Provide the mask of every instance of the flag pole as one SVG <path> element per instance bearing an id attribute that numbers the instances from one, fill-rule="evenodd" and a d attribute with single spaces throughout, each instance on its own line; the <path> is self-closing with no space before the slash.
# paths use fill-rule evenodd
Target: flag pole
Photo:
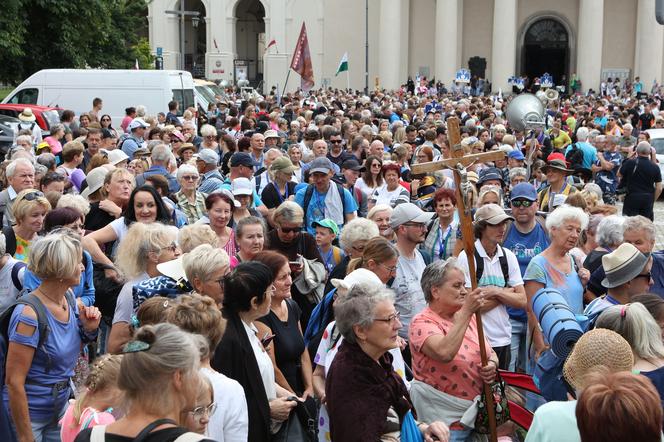
<path id="1" fill-rule="evenodd" d="M 291 70 L 291 68 L 289 67 L 282 92 L 279 102 L 279 106 L 283 105 L 282 104 L 283 97 L 285 93 L 286 88 L 289 78 Z"/>
<path id="2" fill-rule="evenodd" d="M 347 78 L 347 92 L 351 91 L 350 90 L 350 83 L 349 74 L 349 70 L 346 70 Z"/>

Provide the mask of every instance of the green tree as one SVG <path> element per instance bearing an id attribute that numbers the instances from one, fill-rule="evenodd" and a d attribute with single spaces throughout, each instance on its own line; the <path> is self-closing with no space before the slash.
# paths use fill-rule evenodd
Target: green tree
<path id="1" fill-rule="evenodd" d="M 0 19 L 0 81 L 17 82 L 39 70 L 49 68 L 133 68 L 137 56 L 136 48 L 147 29 L 147 5 L 145 0 L 69 0 L 65 1 L 41 0 L 3 0 L 3 13 Z"/>
<path id="2" fill-rule="evenodd" d="M 145 38 L 141 38 L 136 45 L 133 46 L 133 50 L 135 55 L 135 60 L 138 60 L 139 65 L 140 69 L 154 69 L 154 64 L 155 58 L 152 53 L 152 50 L 150 46 L 149 41 Z"/>

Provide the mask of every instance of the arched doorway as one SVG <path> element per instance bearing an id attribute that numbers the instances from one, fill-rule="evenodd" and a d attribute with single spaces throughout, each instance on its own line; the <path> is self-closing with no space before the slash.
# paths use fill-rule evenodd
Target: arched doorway
<path id="1" fill-rule="evenodd" d="M 206 9 L 201 0 L 180 0 L 176 2 L 174 10 L 180 13 L 184 10 L 184 70 L 191 72 L 194 77 L 201 78 L 205 77 L 205 56 L 207 49 Z M 183 20 L 183 16 L 178 14 L 178 23 Z M 197 11 L 198 15 L 193 14 Z"/>
<path id="2" fill-rule="evenodd" d="M 561 80 L 568 78 L 570 59 L 570 37 L 565 25 L 554 18 L 548 17 L 535 20 L 526 28 L 523 40 L 521 59 L 521 75 L 525 75 L 531 79 L 538 77 L 547 72 L 552 75 L 555 85 L 561 84 Z"/>
<path id="3" fill-rule="evenodd" d="M 263 57 L 265 50 L 265 10 L 260 0 L 242 0 L 236 5 L 235 16 L 237 20 L 236 24 L 235 55 L 236 53 L 235 66 L 235 80 L 238 81 L 244 78 L 249 81 L 252 86 L 256 87 L 263 79 Z"/>

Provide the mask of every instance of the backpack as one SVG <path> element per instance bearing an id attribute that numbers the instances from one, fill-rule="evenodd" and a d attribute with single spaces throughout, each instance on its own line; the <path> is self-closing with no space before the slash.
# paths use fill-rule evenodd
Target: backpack
<path id="1" fill-rule="evenodd" d="M 4 384 L 5 379 L 4 375 L 8 345 L 9 345 L 9 328 L 11 317 L 16 306 L 21 305 L 25 305 L 29 306 L 35 311 L 37 318 L 37 328 L 39 336 L 37 348 L 41 348 L 46 356 L 46 363 L 45 370 L 48 374 L 52 365 L 51 355 L 46 350 L 44 345 L 51 331 L 48 323 L 46 307 L 34 293 L 30 292 L 23 295 L 15 301 L 5 310 L 0 315 L 0 362 L 1 372 L 0 385 Z M 65 297 L 70 308 L 75 312 L 76 310 L 76 303 L 72 290 L 67 290 Z M 11 439 L 2 439 L 5 440 L 13 440 Z M 77 318 L 79 314 L 75 314 Z"/>
<path id="2" fill-rule="evenodd" d="M 6 245 L 6 253 L 12 256 L 16 253 L 16 249 L 17 245 L 15 232 L 12 227 L 3 227 L 2 232 L 5 237 Z"/>
<path id="3" fill-rule="evenodd" d="M 307 188 L 304 195 L 303 208 L 304 213 L 306 218 L 307 211 L 312 198 L 315 186 L 310 184 Z M 344 217 L 346 212 L 346 201 L 344 195 L 344 187 L 338 183 L 334 182 L 335 186 L 336 184 L 342 203 L 343 207 L 342 209 Z"/>
<path id="4" fill-rule="evenodd" d="M 91 442 L 106 442 L 106 429 L 107 425 L 98 425 L 92 427 L 89 440 Z M 192 432 L 188 432 L 181 435 L 174 440 L 174 442 L 198 442 L 209 438 L 204 435 Z M 138 436 L 135 440 L 139 440 Z"/>
<path id="5" fill-rule="evenodd" d="M 505 287 L 507 287 L 509 280 L 509 267 L 505 251 L 502 246 L 498 245 L 502 252 L 502 254 L 499 258 L 500 267 L 504 278 Z M 479 254 L 479 252 L 475 248 L 474 253 L 476 264 L 476 280 L 479 282 L 483 274 L 484 269 L 484 265 L 483 258 Z"/>
<path id="6" fill-rule="evenodd" d="M 582 150 L 578 148 L 577 143 L 572 143 L 570 150 L 566 153 L 565 157 L 566 161 L 569 165 L 569 169 L 575 170 L 582 169 L 583 165 L 584 155 Z"/>

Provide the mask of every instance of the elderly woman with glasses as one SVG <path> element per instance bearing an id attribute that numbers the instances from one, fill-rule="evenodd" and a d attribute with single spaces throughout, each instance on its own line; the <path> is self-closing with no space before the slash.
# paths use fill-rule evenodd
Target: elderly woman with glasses
<path id="1" fill-rule="evenodd" d="M 205 199 L 206 195 L 197 190 L 199 182 L 199 173 L 196 167 L 189 164 L 183 164 L 178 169 L 176 177 L 180 185 L 180 190 L 174 194 L 178 207 L 186 216 L 189 224 L 193 224 L 206 214 Z"/>
<path id="2" fill-rule="evenodd" d="M 16 223 L 13 227 L 3 229 L 7 243 L 7 253 L 19 261 L 28 262 L 29 258 L 29 249 L 31 244 L 42 230 L 45 216 L 51 209 L 51 205 L 42 192 L 28 189 L 19 192 L 13 203 L 11 210 Z"/>
<path id="3" fill-rule="evenodd" d="M 402 325 L 394 305 L 393 291 L 379 285 L 361 284 L 353 287 L 345 297 L 338 299 L 334 307 L 337 326 L 344 340 L 331 364 L 325 384 L 325 397 L 330 419 L 331 440 L 352 442 L 380 440 L 384 435 L 400 430 L 402 421 L 411 417 L 413 406 L 407 389 L 402 379 L 393 369 L 390 351 L 398 346 L 398 331 Z M 447 441 L 449 434 L 447 427 L 438 421 L 429 425 L 421 423 L 418 427 L 425 441 Z M 359 417 L 363 425 L 356 425 Z"/>
<path id="4" fill-rule="evenodd" d="M 280 252 L 288 258 L 293 278 L 296 279 L 303 269 L 302 259 L 312 260 L 317 259 L 320 263 L 324 262 L 318 250 L 314 237 L 304 229 L 304 212 L 298 204 L 292 201 L 285 201 L 274 210 L 273 221 L 276 228 L 269 233 L 266 249 Z M 292 292 L 293 298 L 302 310 L 302 324 L 305 325 L 315 305 L 303 296 L 294 285 Z"/>
<path id="5" fill-rule="evenodd" d="M 588 215 L 579 208 L 563 205 L 553 211 L 546 219 L 546 226 L 551 242 L 545 250 L 531 260 L 523 277 L 527 299 L 528 326 L 532 334 L 533 350 L 535 359 L 539 358 L 540 354 L 548 348 L 539 326 L 539 322 L 532 309 L 532 300 L 539 289 L 546 288 L 554 288 L 560 291 L 565 298 L 568 305 L 574 314 L 581 314 L 583 310 L 583 303 L 584 287 L 590 276 L 590 272 L 586 269 L 579 266 L 569 252 L 577 245 L 582 231 L 588 226 Z"/>
<path id="6" fill-rule="evenodd" d="M 230 272 L 229 258 L 225 251 L 207 244 L 201 244 L 188 253 L 184 254 L 182 260 L 182 266 L 187 280 L 197 293 L 211 298 L 221 307 L 224 295 L 223 286 L 223 277 Z"/>
<path id="7" fill-rule="evenodd" d="M 474 314 L 483 306 L 486 300 L 482 288 L 468 292 L 465 286 L 465 276 L 454 257 L 443 261 L 438 261 L 426 267 L 421 278 L 422 289 L 428 306 L 413 318 L 409 330 L 409 342 L 412 355 L 414 380 L 411 386 L 413 401 L 422 419 L 426 421 L 439 418 L 449 425 L 454 436 L 451 440 L 467 440 L 472 430 L 460 422 L 464 411 L 473 405 L 473 399 L 481 393 L 483 382 L 491 383 L 495 378 L 499 359 L 486 339 L 484 345 L 489 353 L 489 360 L 486 366 L 482 366 L 480 355 L 480 343 Z M 424 406 L 433 399 L 440 407 Z"/>
<path id="8" fill-rule="evenodd" d="M 205 148 L 214 150 L 215 152 L 220 153 L 219 144 L 217 141 L 217 131 L 215 127 L 209 124 L 205 124 L 200 128 L 201 135 L 203 139 L 199 146 L 199 150 Z"/>
<path id="9" fill-rule="evenodd" d="M 257 320 L 270 312 L 271 299 L 275 289 L 273 285 L 274 275 L 267 265 L 257 262 L 242 263 L 229 274 L 225 276 L 223 282 L 226 294 L 223 301 L 222 313 L 227 322 L 226 330 L 213 355 L 211 363 L 212 368 L 238 382 L 244 389 L 247 402 L 248 416 L 248 440 L 254 442 L 268 442 L 288 418 L 292 410 L 298 403 L 287 399 L 295 394 L 276 384 L 274 366 L 266 349 L 269 345 L 271 336 L 265 333 L 258 333 Z"/>

